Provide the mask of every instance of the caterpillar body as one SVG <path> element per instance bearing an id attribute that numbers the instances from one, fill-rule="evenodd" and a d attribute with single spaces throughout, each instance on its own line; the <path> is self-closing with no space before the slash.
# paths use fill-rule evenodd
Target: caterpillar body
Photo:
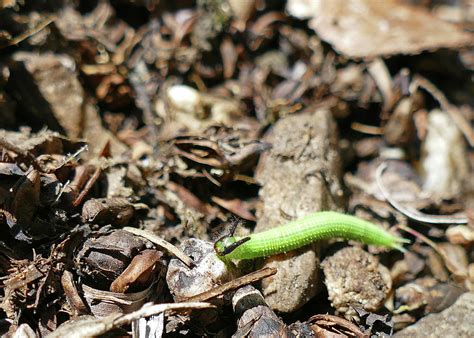
<path id="1" fill-rule="evenodd" d="M 353 216 L 330 211 L 325 211 L 311 214 L 278 227 L 242 238 L 235 236 L 228 236 L 220 239 L 213 245 L 218 256 L 227 259 L 251 259 L 261 257 L 266 257 L 294 250 L 316 241 L 334 238 L 340 238 L 359 241 L 365 243 L 404 251 L 402 244 L 410 241 L 393 235 L 379 227 L 371 223 Z"/>

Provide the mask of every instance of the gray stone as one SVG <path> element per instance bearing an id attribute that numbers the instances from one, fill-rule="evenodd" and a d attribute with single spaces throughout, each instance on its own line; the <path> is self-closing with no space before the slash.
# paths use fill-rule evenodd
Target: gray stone
<path id="1" fill-rule="evenodd" d="M 423 318 L 416 323 L 398 332 L 393 336 L 397 338 L 412 337 L 449 338 L 474 337 L 474 292 L 468 292 L 459 297 L 459 299 L 449 308 L 439 313 L 429 315 Z"/>

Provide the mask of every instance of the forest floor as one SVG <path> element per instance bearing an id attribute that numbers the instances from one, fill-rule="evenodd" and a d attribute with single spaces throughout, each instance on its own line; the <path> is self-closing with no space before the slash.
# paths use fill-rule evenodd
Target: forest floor
<path id="1" fill-rule="evenodd" d="M 470 337 L 474 336 L 474 5 L 473 1 L 290 0 L 286 1 L 242 0 L 31 1 L 0 0 L 0 333 L 10 337 L 168 336 L 271 337 Z M 301 226 L 298 221 L 258 246 L 250 239 L 235 251 L 235 259 L 277 246 L 283 249 L 277 255 L 246 260 L 224 259 L 215 253 L 222 241 L 265 231 L 313 213 L 328 210 L 340 213 L 311 225 L 307 236 L 329 231 L 332 238 L 313 242 L 285 253 Z M 357 232 L 354 224 L 335 225 L 343 212 L 376 225 Z M 382 244 L 385 237 L 406 239 L 396 251 Z"/>

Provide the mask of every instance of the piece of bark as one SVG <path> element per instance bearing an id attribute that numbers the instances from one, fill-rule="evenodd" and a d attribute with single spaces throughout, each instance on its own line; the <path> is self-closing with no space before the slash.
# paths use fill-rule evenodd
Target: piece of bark
<path id="1" fill-rule="evenodd" d="M 97 199 L 90 199 L 84 203 L 82 210 L 82 218 L 84 222 L 96 223 L 101 225 L 110 224 L 117 226 L 126 226 L 134 214 L 135 210 L 133 204 L 129 202 L 129 200 L 125 198 L 99 198 Z"/>
<path id="2" fill-rule="evenodd" d="M 236 291 L 232 298 L 232 303 L 233 309 L 235 314 L 240 317 L 246 311 L 258 306 L 267 306 L 263 297 L 261 293 L 251 285 L 248 285 L 241 288 Z"/>
<path id="3" fill-rule="evenodd" d="M 394 296 L 395 301 L 400 307 L 404 307 L 410 310 L 412 313 L 416 310 L 419 312 L 426 314 L 440 312 L 451 306 L 465 290 L 461 287 L 453 283 L 440 283 L 435 279 L 431 277 L 421 277 L 396 289 Z"/>
<path id="4" fill-rule="evenodd" d="M 40 174 L 37 170 L 33 170 L 18 181 L 13 188 L 13 193 L 12 200 L 9 207 L 13 216 L 17 218 L 16 226 L 13 226 L 10 231 L 15 238 L 19 240 L 25 240 L 29 237 L 27 233 L 24 232 L 30 228 L 40 203 Z"/>
<path id="5" fill-rule="evenodd" d="M 161 276 L 156 275 L 154 281 L 145 289 L 141 291 L 129 293 L 120 293 L 96 289 L 88 285 L 84 284 L 81 285 L 81 291 L 91 313 L 96 317 L 101 318 L 117 313 L 128 313 L 140 309 L 145 303 L 153 301 L 158 296 L 162 293 L 162 289 Z"/>
<path id="6" fill-rule="evenodd" d="M 30 119 L 34 118 L 35 122 L 46 123 L 49 128 L 64 133 L 73 138 L 80 138 L 83 121 L 82 106 L 84 102 L 84 92 L 74 70 L 75 64 L 73 59 L 65 55 L 56 55 L 52 53 L 41 54 L 26 52 L 18 52 L 13 56 L 14 62 L 11 68 L 11 83 L 22 100 L 21 104 L 28 114 Z"/>
<path id="7" fill-rule="evenodd" d="M 114 137 L 114 135 L 102 127 L 102 123 L 99 115 L 92 105 L 87 102 L 87 98 L 77 76 L 75 62 L 70 56 L 48 53 L 16 52 L 13 57 L 13 62 L 10 68 L 11 74 L 9 84 L 10 88 L 20 103 L 25 118 L 28 123 L 40 125 L 47 125 L 50 129 L 61 132 L 74 139 L 81 138 L 89 139 L 92 153 L 102 149 L 105 143 L 110 140 L 113 155 L 126 151 L 126 147 Z"/>
<path id="8" fill-rule="evenodd" d="M 326 314 L 319 314 L 311 317 L 306 324 L 311 326 L 310 327 L 316 337 L 339 338 L 351 337 L 352 336 L 363 338 L 368 338 L 368 335 L 364 335 L 364 334 L 357 325 L 343 318 L 332 315 Z"/>
<path id="9" fill-rule="evenodd" d="M 245 312 L 239 320 L 238 323 L 238 329 L 232 337 L 234 338 L 241 337 L 250 337 L 254 338 L 259 337 L 291 337 L 290 333 L 286 325 L 275 314 L 269 307 L 259 305 Z"/>
<path id="10" fill-rule="evenodd" d="M 396 146 L 406 146 L 415 141 L 415 126 L 413 116 L 413 100 L 410 98 L 403 98 L 397 105 L 384 128 L 384 139 L 389 145 Z"/>
<path id="11" fill-rule="evenodd" d="M 109 141 L 110 145 L 110 152 L 112 156 L 123 154 L 128 148 L 116 138 L 114 134 L 102 127 L 102 121 L 95 107 L 91 105 L 86 105 L 84 109 L 84 117 L 83 138 L 88 141 L 89 148 L 91 157 L 99 155 L 104 147 Z"/>
<path id="12" fill-rule="evenodd" d="M 58 155 L 73 154 L 87 144 L 81 141 L 74 141 L 56 132 L 49 130 L 42 130 L 37 133 L 32 132 L 30 128 L 21 128 L 20 132 L 3 130 L 0 130 L 0 138 L 5 139 L 8 143 L 12 144 L 20 151 L 16 152 L 16 161 L 20 160 L 29 166 L 34 158 L 39 162 L 41 160 L 36 158 L 42 155 Z"/>
<path id="13" fill-rule="evenodd" d="M 72 317 L 76 317 L 82 314 L 87 313 L 87 308 L 84 301 L 78 291 L 76 284 L 74 280 L 74 276 L 71 272 L 66 270 L 63 274 L 61 278 L 61 285 L 72 315 Z"/>
<path id="14" fill-rule="evenodd" d="M 290 116 L 277 122 L 265 140 L 272 144 L 272 149 L 263 155 L 258 165 L 256 177 L 261 186 L 260 195 L 263 204 L 255 231 L 260 232 L 280 225 L 315 211 L 328 210 L 340 210 L 343 203 L 340 182 L 341 165 L 337 148 L 337 134 L 335 124 L 330 113 L 324 110 L 318 110 L 313 113 L 307 113 Z M 270 307 L 281 312 L 292 312 L 306 303 L 317 292 L 319 264 L 318 244 L 314 244 L 309 247 L 293 252 L 290 257 L 282 255 L 267 259 L 266 266 L 277 268 L 278 274 L 262 281 L 262 292 Z"/>
<path id="15" fill-rule="evenodd" d="M 462 295 L 452 306 L 438 314 L 432 314 L 423 318 L 416 323 L 399 332 L 394 335 L 395 338 L 410 337 L 414 338 L 419 337 L 431 337 L 435 338 L 456 337 L 474 337 L 474 321 L 471 319 L 474 312 L 474 292 L 469 292 Z"/>
<path id="16" fill-rule="evenodd" d="M 247 285 L 237 290 L 232 298 L 232 304 L 235 315 L 239 318 L 237 331 L 234 333 L 233 337 L 259 337 L 263 335 L 266 337 L 279 337 L 284 335 L 288 335 L 288 330 L 283 322 L 276 316 L 274 312 L 269 309 L 261 293 L 251 285 Z"/>

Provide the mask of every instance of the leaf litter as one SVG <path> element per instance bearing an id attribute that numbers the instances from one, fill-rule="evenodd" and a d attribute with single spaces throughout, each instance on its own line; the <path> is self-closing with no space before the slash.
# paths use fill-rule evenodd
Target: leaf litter
<path id="1" fill-rule="evenodd" d="M 474 264 L 472 249 L 474 241 L 473 71 L 474 7 L 468 2 L 351 0 L 226 1 L 206 0 L 176 2 L 103 0 L 98 2 L 27 3 L 0 0 L 0 331 L 8 337 L 128 335 L 133 336 L 191 335 L 258 336 L 262 334 L 317 337 L 420 336 L 441 334 L 474 335 L 473 322 L 466 319 L 473 307 Z M 270 228 L 318 210 L 346 211 L 410 239 L 404 255 L 357 243 L 332 240 L 289 253 L 250 262 L 222 262 L 214 253 L 215 234 L 234 230 L 239 237 Z"/>

